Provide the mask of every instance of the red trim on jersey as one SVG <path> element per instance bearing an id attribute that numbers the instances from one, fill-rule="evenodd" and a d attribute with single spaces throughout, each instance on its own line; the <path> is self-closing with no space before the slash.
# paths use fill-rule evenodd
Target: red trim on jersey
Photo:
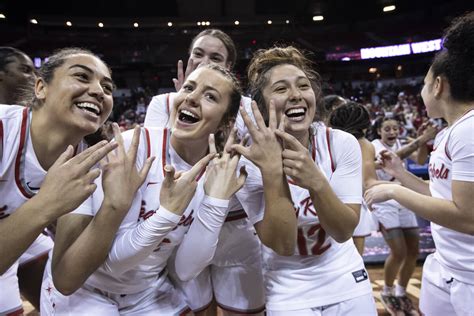
<path id="1" fill-rule="evenodd" d="M 22 118 L 20 137 L 20 142 L 15 163 L 15 181 L 20 191 L 25 197 L 29 199 L 29 198 L 33 197 L 33 195 L 27 192 L 23 186 L 21 181 L 20 174 L 21 161 L 23 156 L 23 152 L 26 141 L 27 126 L 28 120 L 28 108 L 23 109 Z"/>
<path id="2" fill-rule="evenodd" d="M 246 212 L 242 209 L 238 210 L 232 211 L 230 211 L 227 216 L 225 220 L 225 222 L 228 222 L 237 220 L 242 219 L 247 217 L 247 216 Z"/>
<path id="3" fill-rule="evenodd" d="M 0 161 L 3 155 L 3 123 L 0 119 Z"/>
<path id="4" fill-rule="evenodd" d="M 162 164 L 163 176 L 167 175 L 166 174 L 164 169 L 166 164 L 167 156 L 168 153 L 167 152 L 168 130 L 166 127 L 163 131 L 162 150 Z"/>
<path id="5" fill-rule="evenodd" d="M 233 313 L 240 314 L 250 315 L 260 313 L 264 311 L 265 309 L 265 305 L 262 306 L 257 308 L 251 309 L 239 309 L 224 305 L 216 301 L 217 305 L 222 309 Z"/>
<path id="6" fill-rule="evenodd" d="M 147 158 L 149 158 L 151 154 L 151 147 L 150 147 L 151 145 L 149 131 L 146 127 L 145 129 L 144 127 L 146 140 L 147 152 Z"/>
<path id="7" fill-rule="evenodd" d="M 200 173 L 196 178 L 196 182 L 199 181 L 201 177 L 202 177 L 206 170 L 205 166 L 200 172 Z"/>
<path id="8" fill-rule="evenodd" d="M 22 307 L 19 307 L 19 309 L 8 313 L 7 312 L 6 316 L 16 316 L 23 315 L 24 311 Z"/>
<path id="9" fill-rule="evenodd" d="M 194 314 L 199 313 L 207 309 L 212 304 L 213 300 L 211 298 L 211 301 L 203 306 L 193 310 L 192 311 Z"/>
<path id="10" fill-rule="evenodd" d="M 170 104 L 169 106 L 170 93 L 167 93 L 166 100 L 166 105 L 168 117 L 170 114 Z"/>
<path id="11" fill-rule="evenodd" d="M 336 168 L 335 169 L 334 161 L 332 155 L 330 140 L 330 130 L 327 126 L 326 131 L 326 136 L 328 149 L 331 162 L 331 166 L 332 172 L 334 172 Z"/>

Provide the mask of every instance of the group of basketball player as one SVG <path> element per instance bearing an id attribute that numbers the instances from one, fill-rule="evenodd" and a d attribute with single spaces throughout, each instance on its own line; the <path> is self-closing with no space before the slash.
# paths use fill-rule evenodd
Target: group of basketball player
<path id="1" fill-rule="evenodd" d="M 468 315 L 474 308 L 474 218 L 470 197 L 474 188 L 474 68 L 474 12 L 455 19 L 444 35 L 443 50 L 436 54 L 421 92 L 429 117 L 446 119 L 448 126 L 438 134 L 434 126 L 425 125 L 416 140 L 402 147 L 397 139 L 399 124 L 392 119 L 383 120 L 378 131 L 381 138 L 371 144 L 364 136 L 371 123 L 366 109 L 360 104 L 343 100 L 322 120 L 320 78 L 303 52 L 291 46 L 257 50 L 248 67 L 249 97 L 244 96 L 239 83 L 231 71 L 236 59 L 236 47 L 228 35 L 217 29 L 204 30 L 192 40 L 186 70 L 180 60 L 174 84 L 177 92 L 154 97 L 148 108 L 144 127 L 121 133 L 118 125 L 112 122 L 113 141 L 101 131 L 112 109 L 114 85 L 109 67 L 91 51 L 75 48 L 63 49 L 51 56 L 36 73 L 29 57 L 12 48 L 0 48 L 0 104 L 0 123 L 0 315 L 18 315 L 22 313 L 19 285 L 30 270 L 40 271 L 48 255 L 42 281 L 40 299 L 34 284 L 25 285 L 23 292 L 44 315 L 146 315 L 215 314 L 217 304 L 226 314 L 309 315 L 377 315 L 370 281 L 361 256 L 371 214 L 375 215 L 391 251 L 385 265 L 385 286 L 382 292 L 383 303 L 392 315 L 418 315 L 417 309 L 406 296 L 406 287 L 414 268 L 418 252 L 418 231 L 414 213 L 430 221 L 437 251 L 424 261 L 420 310 L 426 315 Z M 426 143 L 436 136 L 429 163 L 430 181 L 426 182 L 407 172 L 401 160 L 412 154 L 419 162 L 427 158 Z"/>

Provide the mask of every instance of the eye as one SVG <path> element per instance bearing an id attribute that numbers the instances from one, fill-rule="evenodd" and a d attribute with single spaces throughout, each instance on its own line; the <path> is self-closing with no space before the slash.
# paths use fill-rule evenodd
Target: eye
<path id="1" fill-rule="evenodd" d="M 204 55 L 200 52 L 194 52 L 193 54 L 194 56 L 199 58 L 203 56 Z"/>
<path id="2" fill-rule="evenodd" d="M 193 86 L 189 84 L 185 84 L 182 86 L 182 90 L 190 92 L 193 91 Z"/>
<path id="3" fill-rule="evenodd" d="M 300 89 L 309 89 L 311 87 L 309 83 L 303 83 L 299 85 Z"/>
<path id="4" fill-rule="evenodd" d="M 211 93 L 206 93 L 205 96 L 206 98 L 212 101 L 217 101 L 217 97 Z"/>
<path id="5" fill-rule="evenodd" d="M 113 92 L 114 88 L 111 84 L 103 84 L 102 86 L 103 90 L 107 92 L 107 94 L 111 94 Z"/>
<path id="6" fill-rule="evenodd" d="M 218 57 L 212 57 L 211 60 L 215 62 L 221 62 L 224 60 L 222 58 Z"/>
<path id="7" fill-rule="evenodd" d="M 282 93 L 286 91 L 286 87 L 284 86 L 278 86 L 274 88 L 274 91 L 278 93 Z"/>
<path id="8" fill-rule="evenodd" d="M 79 73 L 75 73 L 74 76 L 79 79 L 79 80 L 83 82 L 87 82 L 89 79 L 89 75 L 87 73 L 83 72 L 77 72 Z"/>

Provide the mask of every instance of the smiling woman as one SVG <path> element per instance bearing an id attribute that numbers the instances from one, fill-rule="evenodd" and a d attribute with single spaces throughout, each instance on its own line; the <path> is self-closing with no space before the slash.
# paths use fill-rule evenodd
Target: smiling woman
<path id="1" fill-rule="evenodd" d="M 99 190 L 73 213 L 59 219 L 51 270 L 45 274 L 42 299 L 42 315 L 65 314 L 115 315 L 127 313 L 141 315 L 154 315 L 158 311 L 163 314 L 172 315 L 180 314 L 188 308 L 182 296 L 170 282 L 167 272 L 168 261 L 174 250 L 179 246 L 196 215 L 205 212 L 225 213 L 231 196 L 244 184 L 246 174 L 236 175 L 236 169 L 240 156 L 224 153 L 220 158 L 216 157 L 216 144 L 212 134 L 226 130 L 229 122 L 235 117 L 240 102 L 241 92 L 238 82 L 229 71 L 217 65 L 212 64 L 202 66 L 191 74 L 176 95 L 174 106 L 177 114 L 172 133 L 167 128 L 136 129 L 134 133 L 126 132 L 115 137 L 136 159 L 137 169 L 148 168 L 152 156 L 157 156 L 157 162 L 152 166 L 148 175 L 143 172 L 124 183 L 109 183 L 109 179 L 102 178 L 103 190 Z M 104 218 L 103 206 L 109 204 L 111 196 L 115 200 L 122 200 L 127 209 L 117 208 L 117 218 L 101 229 L 96 224 Z M 139 187 L 138 191 L 127 190 L 124 198 L 119 195 L 111 195 L 107 185 Z M 235 133 L 232 133 L 225 146 L 229 147 L 234 141 Z M 141 177 L 146 177 L 146 184 L 141 185 Z M 211 158 L 214 162 L 205 169 Z"/>
<path id="2" fill-rule="evenodd" d="M 135 164 L 124 164 L 124 157 L 118 157 L 111 151 L 122 144 L 102 142 L 88 148 L 82 140 L 85 136 L 96 131 L 104 123 L 112 108 L 112 87 L 110 72 L 104 62 L 91 52 L 80 49 L 64 49 L 51 56 L 40 70 L 29 103 L 31 107 L 10 106 L 0 105 L 0 202 L 1 207 L 0 236 L 1 251 L 0 256 L 0 276 L 9 283 L 6 300 L 2 292 L 0 313 L 21 311 L 21 303 L 16 282 L 17 259 L 49 224 L 61 216 L 75 209 L 94 192 L 96 186 L 93 182 L 100 174 L 98 169 L 93 168 L 103 157 L 108 156 L 108 162 L 103 162 L 103 167 L 108 168 L 112 163 L 120 162 L 113 172 L 108 172 L 103 176 L 113 182 L 130 182 L 121 170 Z M 132 186 L 128 188 L 112 188 L 106 186 L 111 193 L 123 196 L 127 190 L 137 190 Z M 120 210 L 122 205 L 114 203 L 104 206 L 108 210 Z"/>

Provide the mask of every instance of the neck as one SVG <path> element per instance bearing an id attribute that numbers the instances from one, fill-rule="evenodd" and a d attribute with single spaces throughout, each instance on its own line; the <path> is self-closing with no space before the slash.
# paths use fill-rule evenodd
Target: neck
<path id="1" fill-rule="evenodd" d="M 192 141 L 179 139 L 171 135 L 170 143 L 173 148 L 176 152 L 184 161 L 190 165 L 194 165 L 203 157 L 207 154 L 208 150 L 208 141 Z"/>
<path id="2" fill-rule="evenodd" d="M 465 103 L 463 102 L 449 102 L 451 103 L 446 103 L 443 118 L 448 122 L 448 126 L 451 126 L 453 124 L 460 118 L 469 111 L 474 109 L 474 102 Z"/>
<path id="3" fill-rule="evenodd" d="M 41 108 L 33 110 L 30 128 L 31 139 L 35 153 L 41 166 L 47 171 L 57 159 L 66 149 L 69 144 L 75 146 L 79 144 L 84 135 L 74 135 L 66 128 L 64 126 L 51 124 L 44 110 L 43 112 Z"/>

